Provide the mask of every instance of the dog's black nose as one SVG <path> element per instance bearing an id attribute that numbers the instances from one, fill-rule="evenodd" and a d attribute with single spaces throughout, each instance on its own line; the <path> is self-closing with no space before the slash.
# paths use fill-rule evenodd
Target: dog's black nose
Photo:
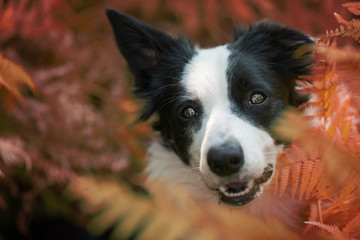
<path id="1" fill-rule="evenodd" d="M 207 159 L 208 165 L 212 172 L 220 176 L 228 176 L 239 171 L 239 169 L 243 166 L 244 162 L 244 158 L 242 149 L 240 145 L 236 141 L 232 141 L 222 145 L 210 148 L 207 154 Z"/>

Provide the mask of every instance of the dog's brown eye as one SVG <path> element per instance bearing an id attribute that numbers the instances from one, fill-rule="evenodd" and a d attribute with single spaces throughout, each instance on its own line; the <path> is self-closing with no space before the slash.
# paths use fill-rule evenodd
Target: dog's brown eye
<path id="1" fill-rule="evenodd" d="M 189 107 L 185 109 L 183 113 L 184 117 L 188 118 L 192 118 L 192 117 L 196 116 L 197 113 L 196 112 L 193 108 Z"/>
<path id="2" fill-rule="evenodd" d="M 263 102 L 264 102 L 265 98 L 266 97 L 262 94 L 260 93 L 256 93 L 252 95 L 251 94 L 250 103 L 253 104 L 259 104 Z"/>

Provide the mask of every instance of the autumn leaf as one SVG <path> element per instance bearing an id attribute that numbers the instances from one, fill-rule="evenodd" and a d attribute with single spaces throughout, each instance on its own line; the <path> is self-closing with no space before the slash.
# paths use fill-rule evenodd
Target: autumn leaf
<path id="1" fill-rule="evenodd" d="M 0 54 L 0 87 L 2 86 L 4 87 L 17 98 L 19 102 L 24 103 L 24 100 L 21 94 L 20 89 L 21 86 L 24 85 L 28 86 L 31 90 L 35 91 L 36 88 L 34 83 L 32 79 L 28 73 L 21 67 L 7 58 Z"/>

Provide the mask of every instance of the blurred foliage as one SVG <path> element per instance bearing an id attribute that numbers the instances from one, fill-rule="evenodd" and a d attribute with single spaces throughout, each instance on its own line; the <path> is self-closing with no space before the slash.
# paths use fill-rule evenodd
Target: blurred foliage
<path id="1" fill-rule="evenodd" d="M 110 239 L 132 238 L 136 237 L 142 239 L 191 239 L 202 240 L 223 239 L 237 239 L 239 235 L 243 239 L 301 239 L 284 224 L 276 219 L 272 219 L 265 225 L 262 220 L 241 211 L 230 211 L 226 208 L 214 208 L 212 203 L 205 203 L 200 204 L 196 201 L 184 190 L 179 186 L 174 185 L 170 188 L 165 187 L 164 183 L 152 183 L 148 184 L 151 196 L 135 194 L 124 185 L 110 180 L 96 180 L 91 178 L 81 177 L 72 182 L 69 189 L 84 200 L 82 207 L 85 212 L 93 213 L 94 217 L 88 225 L 88 230 L 95 235 L 99 235 L 112 227 Z"/>
<path id="2" fill-rule="evenodd" d="M 353 30 L 354 25 L 346 25 L 344 19 L 350 19 L 350 13 L 337 0 L 227 0 L 184 0 L 180 1 L 160 0 L 103 0 L 2 0 L 0 4 L 0 50 L 2 55 L 0 64 L 0 239 L 49 239 L 56 236 L 50 231 L 67 232 L 81 240 L 90 235 L 86 231 L 76 230 L 93 224 L 99 211 L 116 210 L 116 202 L 108 203 L 124 196 L 122 204 L 136 207 L 147 206 L 142 213 L 153 215 L 152 204 L 144 200 L 137 200 L 138 195 L 132 196 L 132 191 L 121 192 L 123 188 L 142 183 L 140 172 L 145 164 L 144 159 L 146 146 L 153 135 L 146 123 L 135 124 L 141 103 L 132 97 L 131 77 L 122 58 L 118 52 L 108 23 L 104 13 L 104 6 L 110 6 L 135 16 L 146 22 L 176 35 L 182 34 L 206 47 L 224 43 L 232 38 L 233 24 L 237 22 L 246 25 L 262 18 L 272 18 L 313 35 L 332 39 L 346 36 L 345 31 Z M 209 231 L 231 239 L 231 228 L 221 229 L 207 216 L 205 206 L 201 213 L 187 216 L 175 215 L 174 219 L 183 223 L 186 216 L 204 230 L 205 237 Z M 358 74 L 358 50 L 357 58 L 330 53 L 336 49 L 323 51 L 325 56 L 334 60 L 340 66 L 340 60 L 350 62 L 335 70 L 336 77 L 350 79 Z M 72 192 L 67 189 L 69 183 L 72 190 L 74 185 L 90 189 L 85 201 L 93 211 L 86 210 L 78 198 L 87 193 L 79 189 Z M 130 207 L 130 212 L 113 212 L 116 219 L 126 218 L 127 214 L 138 220 L 139 215 L 132 215 Z M 343 135 L 347 125 L 340 120 L 348 113 L 344 111 L 336 123 L 343 127 L 340 131 Z M 336 31 L 338 23 L 332 15 L 335 10 L 342 19 L 339 24 L 346 26 Z M 293 235 L 278 224 L 279 231 L 274 236 Z M 349 230 L 356 229 L 360 214 L 348 226 Z M 97 206 L 91 205 L 92 197 L 104 197 Z M 49 222 L 62 222 L 57 229 L 47 227 Z M 166 201 L 156 205 L 166 213 Z M 316 216 L 310 221 L 319 222 L 318 226 L 326 226 Z M 103 185 L 95 179 L 111 178 Z M 356 97 L 349 99 L 349 106 L 354 106 Z M 348 80 L 348 86 L 358 86 L 355 81 Z M 332 137 L 339 131 L 328 129 Z M 356 124 L 358 119 L 354 114 L 352 124 Z M 225 222 L 230 222 L 226 214 L 222 216 Z M 77 176 L 89 176 L 89 181 Z M 99 230 L 105 238 L 108 232 Z M 321 210 L 311 205 L 314 212 Z M 130 233 L 120 231 L 119 236 Z M 340 51 L 349 54 L 354 50 Z M 108 188 L 111 194 L 102 193 Z M 165 218 L 160 212 L 156 217 Z M 357 10 L 355 5 L 347 8 Z M 336 105 L 337 96 L 331 104 Z M 177 208 L 170 205 L 167 210 Z M 326 73 L 335 73 L 328 69 Z M 351 68 L 353 74 L 347 74 Z M 239 221 L 245 217 L 240 215 Z M 205 219 L 195 219 L 200 216 Z"/>

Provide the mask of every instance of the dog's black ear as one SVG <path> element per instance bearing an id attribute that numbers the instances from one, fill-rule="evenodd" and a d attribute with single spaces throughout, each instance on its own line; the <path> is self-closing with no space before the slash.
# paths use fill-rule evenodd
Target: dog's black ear
<path id="1" fill-rule="evenodd" d="M 272 22 L 267 20 L 263 20 L 249 28 L 248 33 L 241 36 L 238 41 L 242 41 L 239 44 L 243 50 L 257 54 L 263 59 L 268 62 L 272 69 L 284 82 L 290 89 L 289 103 L 296 106 L 307 100 L 306 97 L 298 95 L 295 91 L 296 80 L 298 80 L 299 76 L 311 74 L 310 67 L 314 60 L 311 55 L 314 49 L 314 42 L 311 37 L 297 30 L 289 28 L 281 24 Z"/>
<path id="2" fill-rule="evenodd" d="M 241 37 L 243 35 L 248 32 L 248 30 L 242 26 L 238 24 L 235 24 L 234 27 L 234 37 L 235 41 Z"/>
<path id="3" fill-rule="evenodd" d="M 170 47 L 176 40 L 169 35 L 161 31 L 147 25 L 134 18 L 114 9 L 107 8 L 106 13 L 110 21 L 115 36 L 116 42 L 121 52 L 127 61 L 131 71 L 135 77 L 135 81 L 136 92 L 141 95 L 151 90 L 151 80 L 156 73 L 160 62 L 163 57 L 170 48 Z"/>
<path id="4" fill-rule="evenodd" d="M 135 78 L 135 95 L 146 100 L 146 104 L 143 109 L 140 118 L 142 120 L 148 119 L 159 107 L 166 94 L 167 87 L 175 85 L 175 81 L 179 79 L 182 73 L 182 69 L 178 66 L 184 66 L 189 60 L 194 53 L 194 47 L 190 42 L 181 37 L 175 38 L 162 31 L 147 25 L 134 18 L 114 9 L 107 8 L 106 13 L 110 21 L 115 36 L 116 42 L 121 52 L 127 61 L 131 71 Z"/>

